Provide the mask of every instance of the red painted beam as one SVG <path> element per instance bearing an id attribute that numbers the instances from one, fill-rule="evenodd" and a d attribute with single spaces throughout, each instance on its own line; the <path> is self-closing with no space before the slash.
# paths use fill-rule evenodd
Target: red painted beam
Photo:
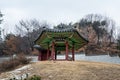
<path id="1" fill-rule="evenodd" d="M 52 52 L 51 56 L 52 60 L 55 60 L 55 51 L 54 42 L 52 42 Z"/>
<path id="2" fill-rule="evenodd" d="M 66 43 L 66 60 L 68 60 L 68 41 L 66 41 L 65 45 Z"/>
<path id="3" fill-rule="evenodd" d="M 55 60 L 57 60 L 57 53 L 55 53 Z"/>
<path id="4" fill-rule="evenodd" d="M 50 53 L 49 48 L 48 46 L 47 55 L 47 59 L 49 59 L 49 51 Z"/>
<path id="5" fill-rule="evenodd" d="M 73 44 L 72 51 L 72 59 L 74 62 L 75 59 L 75 57 L 74 54 L 75 56 L 74 51 L 74 46 Z"/>
<path id="6" fill-rule="evenodd" d="M 41 61 L 41 52 L 39 52 L 38 59 L 38 61 Z"/>

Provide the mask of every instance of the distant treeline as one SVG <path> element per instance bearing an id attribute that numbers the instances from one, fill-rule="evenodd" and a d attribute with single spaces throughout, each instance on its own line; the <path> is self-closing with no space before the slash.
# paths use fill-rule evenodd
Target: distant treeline
<path id="1" fill-rule="evenodd" d="M 68 28 L 70 27 L 75 28 L 82 34 L 88 38 L 91 43 L 94 42 L 92 43 L 98 44 L 103 46 L 104 44 L 101 43 L 108 43 L 104 46 L 108 46 L 112 43 L 117 43 L 117 41 L 118 41 L 120 45 L 120 40 L 119 36 L 116 35 L 116 27 L 115 22 L 111 19 L 105 16 L 103 16 L 99 14 L 88 14 L 79 21 L 75 23 L 71 23 L 67 24 L 61 23 L 56 26 L 52 27 L 55 29 L 58 28 Z M 19 21 L 19 23 L 15 25 L 15 29 L 16 33 L 15 34 L 11 33 L 6 35 L 4 41 L 3 40 L 0 44 L 0 51 L 1 55 L 9 55 L 22 53 L 26 54 L 30 54 L 33 48 L 34 42 L 34 41 L 40 34 L 42 30 L 47 28 L 51 28 L 52 26 L 48 24 L 45 22 L 41 22 L 36 19 L 32 19 L 30 20 L 23 20 Z M 0 13 L 0 24 L 2 21 L 2 13 Z"/>

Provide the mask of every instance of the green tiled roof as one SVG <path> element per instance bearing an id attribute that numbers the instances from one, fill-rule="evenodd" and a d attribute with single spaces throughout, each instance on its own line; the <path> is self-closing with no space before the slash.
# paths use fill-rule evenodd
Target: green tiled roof
<path id="1" fill-rule="evenodd" d="M 67 28 L 65 29 L 44 29 L 39 36 L 35 41 L 35 44 L 40 45 L 42 48 L 47 49 L 49 45 L 50 48 L 51 46 L 51 44 L 54 40 L 55 44 L 55 48 L 58 50 L 65 50 L 65 41 L 68 41 L 69 47 L 69 48 L 73 48 L 72 47 L 74 43 L 74 47 L 76 50 L 80 48 L 89 42 L 88 41 L 88 40 L 79 33 L 76 29 L 71 28 Z"/>

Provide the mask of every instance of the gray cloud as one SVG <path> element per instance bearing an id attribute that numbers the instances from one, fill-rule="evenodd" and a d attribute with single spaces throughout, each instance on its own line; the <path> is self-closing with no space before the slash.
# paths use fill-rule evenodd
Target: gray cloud
<path id="1" fill-rule="evenodd" d="M 3 26 L 10 25 L 8 26 L 9 30 L 13 30 L 14 26 L 18 21 L 22 19 L 26 19 L 35 18 L 41 21 L 47 20 L 46 21 L 53 24 L 57 24 L 61 22 L 63 22 L 67 23 L 72 21 L 73 22 L 77 21 L 85 15 L 91 13 L 99 13 L 105 15 L 107 15 L 112 18 L 117 22 L 117 25 L 120 25 L 120 14 L 119 7 L 120 0 L 114 0 L 114 3 L 113 0 L 1 0 L 0 4 L 0 8 L 3 13 L 5 14 L 4 21 L 4 22 Z"/>

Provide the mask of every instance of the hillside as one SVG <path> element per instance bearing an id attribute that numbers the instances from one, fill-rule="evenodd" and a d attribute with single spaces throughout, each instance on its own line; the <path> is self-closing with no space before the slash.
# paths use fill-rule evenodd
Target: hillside
<path id="1" fill-rule="evenodd" d="M 44 61 L 40 62 L 32 63 L 26 70 L 22 71 L 22 74 L 27 72 L 28 73 L 30 74 L 28 75 L 40 75 L 42 78 L 42 80 L 120 80 L 120 65 L 118 64 L 114 64 L 104 63 L 96 62 L 80 61 L 73 61 L 75 62 L 71 61 Z M 9 73 L 11 72 L 5 72 L 7 73 L 2 73 L 0 76 L 0 78 L 2 78 L 6 76 L 7 75 L 11 76 L 13 75 Z"/>
<path id="2" fill-rule="evenodd" d="M 115 55 L 120 55 L 120 50 L 118 50 L 118 44 L 116 43 L 116 39 L 112 36 L 110 39 L 110 33 L 108 33 L 106 29 L 105 33 L 103 30 L 103 34 L 101 29 L 101 32 L 98 33 L 99 32 L 95 31 L 94 27 L 90 25 L 86 26 L 82 27 L 84 26 L 80 26 L 80 23 L 77 23 L 73 25 L 75 26 L 75 27 L 80 34 L 84 35 L 84 37 L 86 37 L 88 39 L 89 43 L 81 49 L 77 50 L 80 51 L 78 52 L 85 51 L 85 54 L 88 55 L 101 55 L 102 53 L 102 55 L 106 54 Z M 97 28 L 98 30 L 100 29 L 98 28 Z M 99 33 L 99 38 L 98 36 Z M 101 33 L 101 36 L 100 34 Z"/>

